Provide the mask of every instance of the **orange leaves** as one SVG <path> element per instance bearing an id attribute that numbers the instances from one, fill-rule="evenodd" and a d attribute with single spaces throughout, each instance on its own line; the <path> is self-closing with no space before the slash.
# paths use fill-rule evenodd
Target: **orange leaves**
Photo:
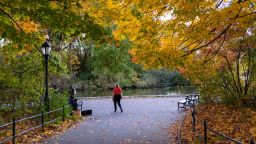
<path id="1" fill-rule="evenodd" d="M 182 67 L 177 67 L 177 69 L 182 75 L 185 74 L 186 70 Z"/>
<path id="2" fill-rule="evenodd" d="M 137 58 L 132 58 L 131 62 L 132 61 L 134 63 L 138 62 L 137 61 Z"/>
<path id="3" fill-rule="evenodd" d="M 25 21 L 20 21 L 18 22 L 20 26 L 24 32 L 29 33 L 37 32 L 39 30 L 38 27 L 39 29 L 39 24 L 37 24 L 33 21 L 29 20 L 23 20 Z"/>
<path id="4" fill-rule="evenodd" d="M 231 107 L 221 104 L 210 104 L 203 106 L 201 105 L 197 107 L 196 112 L 197 112 L 196 117 L 196 128 L 198 132 L 202 135 L 203 128 L 202 123 L 204 119 L 207 120 L 208 126 L 212 129 L 216 131 L 224 134 L 235 139 L 243 142 L 244 143 L 248 143 L 252 135 L 255 139 L 256 137 L 256 124 L 255 120 L 256 116 L 256 112 L 254 110 L 248 109 L 239 109 Z M 185 119 L 184 126 L 182 130 L 182 138 L 186 141 L 190 143 L 192 143 L 196 141 L 195 137 L 195 133 L 192 132 L 192 126 L 191 111 L 188 111 L 186 116 Z M 222 138 L 210 132 L 208 132 L 208 137 L 209 143 L 229 143 L 229 142 Z"/>
<path id="5" fill-rule="evenodd" d="M 120 41 L 125 39 L 125 36 L 123 34 L 123 30 L 122 29 L 120 30 L 115 30 L 113 33 L 115 41 L 116 40 Z"/>

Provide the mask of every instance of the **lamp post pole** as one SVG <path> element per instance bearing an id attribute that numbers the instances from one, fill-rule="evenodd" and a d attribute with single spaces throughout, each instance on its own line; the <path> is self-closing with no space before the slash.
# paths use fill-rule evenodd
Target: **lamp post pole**
<path id="1" fill-rule="evenodd" d="M 50 106 L 49 108 L 49 103 L 48 88 L 48 60 L 51 49 L 51 47 L 50 43 L 46 41 L 47 42 L 44 42 L 41 48 L 42 50 L 42 54 L 44 55 L 45 63 L 45 91 L 44 104 L 47 112 L 48 110 L 49 112 Z"/>
<path id="2" fill-rule="evenodd" d="M 44 99 L 46 108 L 46 111 L 49 111 L 49 104 L 48 89 L 48 59 L 49 55 L 47 54 L 44 55 L 45 61 L 45 95 Z"/>

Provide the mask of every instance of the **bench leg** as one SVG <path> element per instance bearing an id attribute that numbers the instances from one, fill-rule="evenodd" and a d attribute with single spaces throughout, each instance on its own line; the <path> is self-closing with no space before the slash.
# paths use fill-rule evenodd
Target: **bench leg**
<path id="1" fill-rule="evenodd" d="M 186 103 L 182 103 L 178 102 L 178 111 L 179 109 L 179 108 L 183 108 L 186 109 Z M 182 106 L 181 107 L 181 105 L 182 105 Z"/>

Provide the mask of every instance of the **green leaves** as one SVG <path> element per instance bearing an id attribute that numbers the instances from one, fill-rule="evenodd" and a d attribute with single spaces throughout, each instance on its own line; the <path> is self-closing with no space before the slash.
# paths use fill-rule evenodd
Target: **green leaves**
<path id="1" fill-rule="evenodd" d="M 52 52 L 50 56 L 50 62 L 49 60 L 51 70 L 55 72 L 54 73 L 58 74 L 58 73 L 62 74 L 60 73 L 67 73 L 69 71 L 68 68 L 67 64 L 63 62 L 63 59 L 61 58 L 61 54 L 54 52 Z"/>
<path id="2" fill-rule="evenodd" d="M 130 56 L 128 55 L 129 45 L 130 45 L 128 41 L 126 40 L 125 40 L 121 42 L 119 47 L 117 47 L 114 45 L 108 44 L 104 44 L 99 47 L 94 49 L 94 58 L 93 65 L 95 66 L 94 73 L 97 74 L 103 73 L 107 74 L 107 73 L 112 75 L 113 77 L 115 74 L 122 73 L 126 73 L 128 74 L 131 70 L 130 65 L 129 67 L 130 61 Z"/>

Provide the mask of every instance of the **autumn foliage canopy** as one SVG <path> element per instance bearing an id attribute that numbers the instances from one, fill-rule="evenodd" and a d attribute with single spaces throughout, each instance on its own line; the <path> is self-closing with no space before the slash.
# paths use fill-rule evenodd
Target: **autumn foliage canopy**
<path id="1" fill-rule="evenodd" d="M 240 99 L 244 99 L 252 95 L 255 85 L 254 81 L 255 73 L 256 56 L 255 45 L 256 3 L 252 0 L 206 0 L 109 0 L 75 0 L 27 1 L 23 0 L 14 2 L 11 0 L 4 0 L 0 2 L 0 37 L 5 39 L 13 45 L 9 49 L 15 49 L 15 55 L 23 55 L 31 52 L 39 48 L 41 43 L 45 40 L 45 35 L 58 36 L 59 42 L 54 43 L 55 50 L 59 49 L 65 49 L 64 44 L 75 42 L 74 39 L 82 35 L 86 35 L 96 45 L 100 45 L 106 43 L 113 45 L 120 46 L 125 39 L 131 41 L 131 48 L 128 53 L 132 56 L 132 62 L 141 64 L 146 68 L 163 68 L 176 69 L 195 85 L 200 87 L 201 92 L 211 100 L 220 97 L 224 100 L 231 99 L 237 102 L 241 103 Z M 8 58 L 3 58 L 4 62 L 8 64 Z M 80 63 L 75 61 L 73 57 L 73 64 Z"/>

